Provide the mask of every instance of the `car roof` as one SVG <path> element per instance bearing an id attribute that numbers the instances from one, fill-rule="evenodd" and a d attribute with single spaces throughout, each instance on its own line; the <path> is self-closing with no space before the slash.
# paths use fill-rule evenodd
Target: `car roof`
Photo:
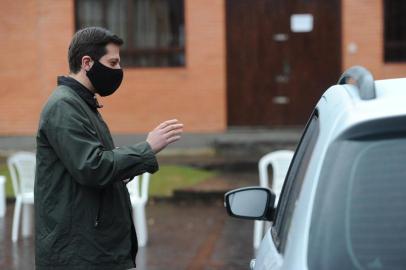
<path id="1" fill-rule="evenodd" d="M 406 78 L 381 80 L 374 82 L 376 93 L 376 98 L 364 100 L 360 97 L 359 90 L 357 86 L 351 84 L 339 85 L 335 85 L 329 88 L 323 95 L 316 106 L 321 122 L 321 127 L 333 129 L 336 136 L 331 137 L 336 137 L 345 130 L 353 126 L 367 121 L 390 118 L 401 116 L 406 116 Z"/>

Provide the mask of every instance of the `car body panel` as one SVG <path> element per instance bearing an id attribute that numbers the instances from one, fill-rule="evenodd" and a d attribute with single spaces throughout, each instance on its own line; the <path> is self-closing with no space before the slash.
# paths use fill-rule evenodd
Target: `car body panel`
<path id="1" fill-rule="evenodd" d="M 254 270 L 292 270 L 307 269 L 307 261 L 309 234 L 313 205 L 323 163 L 329 146 L 345 131 L 358 124 L 367 122 L 371 120 L 390 118 L 398 116 L 406 116 L 406 79 L 393 79 L 389 80 L 375 81 L 377 99 L 367 100 L 361 100 L 359 96 L 357 87 L 350 85 L 336 85 L 329 88 L 323 95 L 315 107 L 318 112 L 320 127 L 319 133 L 304 179 L 300 194 L 297 200 L 288 235 L 284 254 L 280 254 L 273 240 L 270 229 L 266 234 L 259 248 Z"/>
<path id="2" fill-rule="evenodd" d="M 269 230 L 265 235 L 265 236 L 258 250 L 257 258 L 256 258 L 254 270 L 264 270 L 279 269 L 282 265 L 282 256 L 281 256 L 273 243 L 273 239 Z"/>

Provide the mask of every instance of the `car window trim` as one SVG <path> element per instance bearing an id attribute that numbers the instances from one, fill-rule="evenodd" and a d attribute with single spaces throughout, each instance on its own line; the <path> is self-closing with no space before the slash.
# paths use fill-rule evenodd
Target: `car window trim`
<path id="1" fill-rule="evenodd" d="M 308 137 L 309 128 L 315 117 L 319 125 L 319 114 L 317 108 L 316 108 L 311 115 L 304 129 L 304 131 L 299 142 L 294 155 L 286 176 L 285 182 L 282 189 L 281 194 L 280 202 L 277 207 L 275 215 L 275 219 L 272 225 L 271 230 L 271 235 L 278 252 L 283 253 L 282 247 L 282 243 L 280 237 L 279 225 L 278 220 L 284 218 L 285 216 L 289 200 L 292 196 L 290 195 L 296 179 L 296 176 L 301 167 L 298 165 L 295 171 L 292 171 L 297 162 L 301 162 L 307 151 L 310 151 L 306 148 L 314 141 L 313 146 L 310 150 L 314 149 L 315 143 L 317 139 L 319 132 L 319 126 L 317 126 L 317 132 L 312 135 Z M 305 150 L 301 154 L 301 156 L 298 156 L 299 152 L 305 146 Z M 304 145 L 306 139 L 308 145 Z M 295 176 L 290 177 L 293 173 Z M 316 139 L 313 137 L 316 136 Z M 300 161 L 297 159 L 300 158 Z"/>

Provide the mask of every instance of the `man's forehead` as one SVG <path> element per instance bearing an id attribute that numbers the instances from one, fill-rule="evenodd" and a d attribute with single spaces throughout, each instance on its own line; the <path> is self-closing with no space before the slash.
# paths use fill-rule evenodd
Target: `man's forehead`
<path id="1" fill-rule="evenodd" d="M 106 47 L 106 55 L 104 55 L 105 57 L 109 59 L 114 58 L 120 59 L 120 54 L 119 56 L 120 48 L 118 45 L 110 43 Z"/>

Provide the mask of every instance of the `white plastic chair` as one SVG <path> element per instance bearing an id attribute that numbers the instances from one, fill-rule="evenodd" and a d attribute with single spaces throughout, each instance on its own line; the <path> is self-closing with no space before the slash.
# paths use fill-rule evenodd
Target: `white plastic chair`
<path id="1" fill-rule="evenodd" d="M 2 218 L 5 216 L 6 212 L 6 197 L 5 186 L 6 180 L 5 176 L 0 175 L 0 218 Z"/>
<path id="2" fill-rule="evenodd" d="M 145 173 L 140 176 L 134 177 L 133 180 L 128 183 L 127 186 L 130 196 L 132 206 L 133 210 L 133 214 L 134 222 L 137 234 L 138 242 L 138 246 L 142 247 L 146 245 L 148 240 L 148 232 L 145 211 L 145 206 L 147 202 L 148 198 L 148 193 L 150 177 L 150 173 Z M 141 190 L 139 189 L 141 185 Z"/>
<path id="3" fill-rule="evenodd" d="M 34 201 L 34 185 L 35 175 L 36 157 L 34 153 L 28 152 L 17 152 L 9 157 L 7 160 L 8 167 L 11 176 L 12 184 L 16 199 L 15 204 L 12 229 L 12 241 L 15 242 L 18 240 L 19 228 L 21 213 L 21 209 L 23 206 L 23 214 L 22 235 L 27 236 L 31 235 L 32 212 Z"/>
<path id="4" fill-rule="evenodd" d="M 260 186 L 265 187 L 269 187 L 268 166 L 271 165 L 273 174 L 272 180 L 272 184 L 271 189 L 276 194 L 275 206 L 277 205 L 284 181 L 286 175 L 290 164 L 293 157 L 294 152 L 290 150 L 278 150 L 265 155 L 260 160 L 258 165 L 259 169 L 259 178 Z M 255 221 L 254 226 L 253 245 L 255 250 L 259 247 L 263 234 L 266 229 L 264 225 L 266 223 L 263 221 Z M 269 223 L 265 226 L 268 227 Z"/>

